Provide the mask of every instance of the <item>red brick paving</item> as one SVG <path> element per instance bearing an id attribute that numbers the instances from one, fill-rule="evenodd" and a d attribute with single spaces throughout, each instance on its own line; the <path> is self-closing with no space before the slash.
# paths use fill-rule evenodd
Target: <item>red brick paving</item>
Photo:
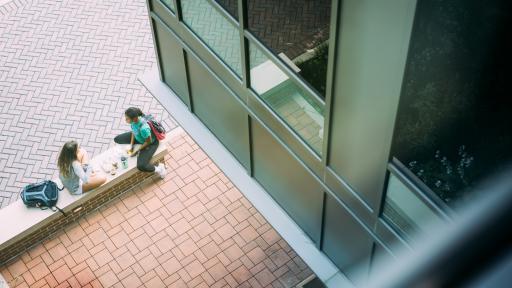
<path id="1" fill-rule="evenodd" d="M 292 287 L 313 273 L 301 259 L 205 154 L 189 136 L 183 133 L 172 145 L 170 154 L 166 159 L 166 164 L 170 172 L 164 180 L 152 180 L 138 187 L 91 214 L 25 253 L 6 266 L 0 268 L 1 273 L 13 287 L 225 287 Z"/>

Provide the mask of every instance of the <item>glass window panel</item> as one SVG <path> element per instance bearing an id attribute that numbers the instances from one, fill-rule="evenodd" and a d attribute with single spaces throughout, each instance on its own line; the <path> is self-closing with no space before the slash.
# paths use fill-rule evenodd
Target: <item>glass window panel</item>
<path id="1" fill-rule="evenodd" d="M 314 88 L 323 98 L 325 95 L 330 21 L 331 5 L 331 0 L 248 0 L 248 29 L 274 53 L 282 58 L 285 62 Z"/>
<path id="2" fill-rule="evenodd" d="M 162 0 L 160 1 L 166 5 L 164 6 L 166 6 L 171 10 L 174 12 L 175 10 L 174 1 L 172 0 Z"/>
<path id="3" fill-rule="evenodd" d="M 473 188 L 490 175 L 503 171 L 512 161 L 512 112 L 512 98 L 509 91 L 510 49 L 508 33 L 503 29 L 509 21 L 509 1 L 475 1 L 456 0 L 452 1 L 418 1 L 400 100 L 392 149 L 392 155 L 398 159 L 444 201 L 453 207 L 468 199 Z"/>
<path id="4" fill-rule="evenodd" d="M 262 51 L 253 44 L 249 43 L 250 61 L 250 77 L 251 87 L 281 118 L 307 142 L 309 146 L 320 155 L 322 150 L 323 137 L 324 113 L 323 108 L 310 97 L 308 93 L 294 83 L 283 71 L 264 55 Z"/>
<path id="5" fill-rule="evenodd" d="M 183 20 L 218 56 L 240 77 L 242 76 L 240 45 L 240 38 L 238 28 L 231 23 L 217 10 L 206 0 L 181 0 Z"/>
<path id="6" fill-rule="evenodd" d="M 238 20 L 238 0 L 214 0 L 218 3 L 227 11 L 237 20 Z"/>
<path id="7" fill-rule="evenodd" d="M 445 222 L 431 209 L 423 202 L 398 179 L 392 174 L 390 173 L 385 204 L 383 212 L 384 219 L 405 236 L 406 240 L 411 240 L 411 238 L 419 233 L 421 233 L 427 224 L 441 224 Z"/>

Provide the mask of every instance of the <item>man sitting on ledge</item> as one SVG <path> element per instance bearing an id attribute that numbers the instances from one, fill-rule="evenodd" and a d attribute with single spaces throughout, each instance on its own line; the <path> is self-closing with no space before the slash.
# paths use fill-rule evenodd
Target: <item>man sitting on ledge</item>
<path id="1" fill-rule="evenodd" d="M 165 166 L 161 163 L 156 166 L 151 163 L 151 159 L 158 148 L 159 144 L 158 140 L 151 130 L 147 121 L 143 118 L 144 114 L 139 108 L 131 107 L 125 111 L 125 120 L 131 127 L 131 132 L 126 132 L 115 137 L 114 141 L 119 144 L 130 144 L 131 148 L 128 152 L 132 157 L 138 154 L 137 163 L 137 167 L 140 171 L 147 172 L 157 172 L 161 178 L 165 178 L 166 171 Z M 137 149 L 133 146 L 136 144 L 143 144 Z"/>

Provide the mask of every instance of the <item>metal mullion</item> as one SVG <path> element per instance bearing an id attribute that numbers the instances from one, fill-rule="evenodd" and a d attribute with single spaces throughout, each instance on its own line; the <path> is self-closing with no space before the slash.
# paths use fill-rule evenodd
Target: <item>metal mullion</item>
<path id="1" fill-rule="evenodd" d="M 176 11 L 173 11 L 171 7 L 167 4 L 162 1 L 164 0 L 158 0 L 158 1 L 163 7 L 167 12 L 174 16 L 176 16 Z M 176 5 L 175 0 L 172 0 L 173 3 L 175 8 L 173 9 L 176 9 Z"/>
<path id="2" fill-rule="evenodd" d="M 182 22 L 183 20 L 181 6 L 181 0 L 173 0 L 175 8 L 175 14 L 179 22 Z"/>
<path id="3" fill-rule="evenodd" d="M 324 245 L 323 244 L 325 236 L 326 216 L 326 206 L 328 194 L 328 192 L 324 191 L 322 191 L 322 207 L 321 212 L 320 237 L 319 242 L 317 246 L 319 250 L 323 250 L 324 249 Z M 320 182 L 324 183 L 323 181 Z"/>
<path id="4" fill-rule="evenodd" d="M 325 190 L 324 192 L 333 198 L 337 205 L 345 209 L 347 213 L 351 216 L 372 239 L 370 239 L 381 244 L 379 245 L 385 246 L 384 242 L 380 238 L 371 228 L 368 224 L 364 222 L 358 214 L 358 213 L 354 211 L 352 207 L 344 202 L 339 196 L 335 193 L 324 183 L 320 180 L 320 186 Z"/>
<path id="5" fill-rule="evenodd" d="M 182 26 L 193 38 L 197 39 L 201 46 L 205 47 L 208 51 L 216 57 L 222 64 L 224 66 L 234 75 L 235 75 L 239 82 L 244 79 L 243 75 L 244 75 L 242 70 L 242 75 L 238 75 L 233 68 L 229 66 L 221 56 L 206 43 L 196 31 L 195 31 L 181 18 L 180 22 Z M 239 25 L 237 21 L 219 4 L 213 0 L 206 0 L 209 4 L 215 8 L 217 12 L 219 12 L 230 24 L 239 29 Z M 180 16 L 182 13 L 182 8 L 180 5 Z M 180 2 L 182 0 L 174 0 Z"/>
<path id="6" fill-rule="evenodd" d="M 239 31 L 240 47 L 242 70 L 242 74 L 243 88 L 249 89 L 250 85 L 250 75 L 248 45 L 244 36 L 244 31 L 247 26 L 247 15 L 246 11 L 247 7 L 247 0 L 238 0 L 238 7 Z M 253 134 L 251 119 L 252 119 L 248 113 L 247 119 L 249 142 L 249 166 L 248 173 L 252 178 L 254 175 Z M 245 102 L 248 106 L 249 100 L 248 95 L 245 95 Z"/>
<path id="7" fill-rule="evenodd" d="M 321 179 L 315 171 L 308 165 L 306 161 L 303 160 L 301 156 L 290 147 L 272 128 L 256 113 L 252 109 L 248 109 L 248 114 L 262 126 L 267 130 L 267 131 L 279 144 L 291 156 L 301 167 L 307 171 L 310 176 L 314 178 L 321 188 L 326 190 L 329 189 L 325 183 L 323 183 Z M 316 154 L 312 151 L 312 156 L 313 154 L 316 158 Z M 306 148 L 310 148 L 306 145 L 305 146 Z M 275 113 L 274 112 L 270 110 L 271 113 Z M 282 121 L 281 119 L 277 118 L 278 120 Z M 285 127 L 288 129 L 290 127 Z"/>
<path id="8" fill-rule="evenodd" d="M 180 28 L 184 28 L 186 32 L 187 37 L 191 37 L 194 43 L 187 44 L 185 41 L 192 41 L 188 39 L 184 40 L 172 29 L 155 13 L 151 11 L 151 17 L 156 21 L 163 25 L 168 32 L 175 37 L 180 45 L 184 48 L 187 53 L 191 53 L 196 56 L 199 52 L 194 51 L 197 50 L 203 50 L 207 51 L 208 55 L 212 57 L 215 61 L 215 65 L 219 65 L 223 69 L 234 79 L 236 79 L 237 85 L 241 85 L 241 81 L 239 76 L 211 49 L 184 23 L 182 21 Z M 193 47 L 194 49 L 190 48 Z"/>
<path id="9" fill-rule="evenodd" d="M 218 3 L 214 0 L 206 0 L 210 5 L 214 7 L 217 11 L 218 12 L 227 19 L 230 23 L 236 27 L 240 26 L 239 25 L 237 20 Z"/>
<path id="10" fill-rule="evenodd" d="M 376 222 L 375 229 L 375 233 L 382 242 L 381 245 L 386 248 L 391 255 L 396 258 L 397 257 L 397 248 L 405 248 L 409 251 L 413 251 L 413 248 L 411 247 L 411 243 L 407 242 L 405 236 L 401 235 L 402 233 L 398 231 L 400 229 L 395 229 L 386 219 L 382 218 L 378 218 Z M 390 247 L 394 247 L 392 251 Z"/>
<path id="11" fill-rule="evenodd" d="M 193 38 L 202 49 L 206 50 L 209 54 L 213 55 L 217 62 L 221 64 L 225 69 L 237 79 L 240 84 L 242 82 L 239 75 L 237 74 L 234 69 L 227 64 L 216 51 L 209 47 L 207 43 L 191 28 L 184 22 L 182 22 L 182 28 L 184 28 L 187 32 L 191 38 Z"/>
<path id="12" fill-rule="evenodd" d="M 338 40 L 338 28 L 340 21 L 340 17 L 339 8 L 341 8 L 340 0 L 332 0 L 331 3 L 330 28 L 328 59 L 326 91 L 325 97 L 323 137 L 322 139 L 323 143 L 322 148 L 322 162 L 325 167 L 329 164 L 328 159 L 330 153 L 329 149 L 330 145 L 329 144 L 332 116 L 332 109 L 334 89 L 335 65 L 337 60 L 336 51 Z M 324 172 L 324 182 L 326 176 Z"/>
<path id="13" fill-rule="evenodd" d="M 190 112 L 195 114 L 195 109 L 193 100 L 192 95 L 192 91 L 190 79 L 190 73 L 188 56 L 188 52 L 183 48 L 182 49 L 182 54 L 184 62 L 185 71 L 187 87 L 188 97 L 188 107 Z"/>
<path id="14" fill-rule="evenodd" d="M 240 46 L 242 69 L 242 77 L 244 88 L 250 88 L 250 77 L 249 72 L 250 74 L 249 52 L 249 48 L 244 35 L 244 31 L 247 27 L 247 0 L 238 0 L 238 8 L 239 26 Z M 248 101 L 247 97 L 245 101 Z"/>
<path id="15" fill-rule="evenodd" d="M 159 77 L 161 82 L 163 82 L 163 71 L 161 65 L 161 61 L 159 49 L 157 36 L 155 30 L 153 19 L 151 16 L 153 12 L 151 11 L 152 9 L 151 5 L 149 0 L 147 0 L 146 3 L 151 30 L 153 42 L 153 44 L 155 48 L 155 53 Z"/>
<path id="16" fill-rule="evenodd" d="M 273 53 L 255 37 L 249 31 L 245 30 L 244 35 L 250 40 L 251 44 L 257 46 L 263 53 L 267 57 L 281 70 L 297 85 L 302 89 L 319 105 L 324 108 L 325 103 L 309 85 L 309 84 L 304 83 L 302 79 L 292 71 L 290 67 L 284 63 L 283 63 L 281 59 Z"/>
<path id="17" fill-rule="evenodd" d="M 255 92 L 249 89 L 248 94 L 252 95 L 252 101 L 255 101 L 269 113 L 275 121 L 281 125 L 291 136 L 303 146 L 306 150 L 317 162 L 321 162 L 320 156 L 302 137 L 293 127 L 289 124 L 271 107 Z M 258 116 L 259 119 L 264 119 L 260 116 Z M 251 105 L 249 102 L 249 108 Z"/>

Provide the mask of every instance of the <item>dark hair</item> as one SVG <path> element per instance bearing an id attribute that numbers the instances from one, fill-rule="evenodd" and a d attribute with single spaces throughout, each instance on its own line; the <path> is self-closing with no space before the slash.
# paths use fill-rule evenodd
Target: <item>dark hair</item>
<path id="1" fill-rule="evenodd" d="M 143 116 L 144 114 L 139 108 L 133 107 L 131 107 L 125 110 L 125 114 L 128 118 L 133 119 L 137 117 Z"/>
<path id="2" fill-rule="evenodd" d="M 72 162 L 76 160 L 77 160 L 78 144 L 76 141 L 67 141 L 63 146 L 60 153 L 58 160 L 58 167 L 60 172 L 63 176 L 67 177 L 70 175 Z"/>

